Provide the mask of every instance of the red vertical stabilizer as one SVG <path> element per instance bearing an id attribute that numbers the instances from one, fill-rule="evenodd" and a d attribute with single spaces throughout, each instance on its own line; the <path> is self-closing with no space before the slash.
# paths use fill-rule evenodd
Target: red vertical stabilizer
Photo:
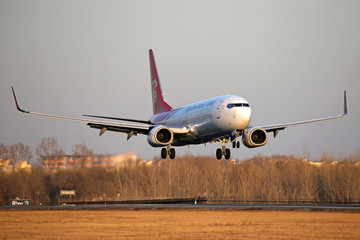
<path id="1" fill-rule="evenodd" d="M 155 115 L 164 112 L 169 111 L 173 108 L 172 107 L 166 103 L 163 97 L 162 91 L 158 75 L 154 57 L 152 49 L 150 49 L 149 52 L 150 67 L 151 79 L 152 100 L 153 104 L 153 114 Z"/>

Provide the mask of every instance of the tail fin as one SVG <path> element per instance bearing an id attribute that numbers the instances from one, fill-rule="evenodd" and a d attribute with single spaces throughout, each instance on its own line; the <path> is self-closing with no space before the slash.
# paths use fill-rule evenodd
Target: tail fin
<path id="1" fill-rule="evenodd" d="M 164 112 L 169 111 L 173 108 L 172 107 L 166 103 L 163 97 L 162 91 L 158 75 L 154 57 L 152 49 L 150 49 L 149 52 L 150 66 L 151 80 L 152 94 L 153 110 L 153 114 L 155 115 Z"/>

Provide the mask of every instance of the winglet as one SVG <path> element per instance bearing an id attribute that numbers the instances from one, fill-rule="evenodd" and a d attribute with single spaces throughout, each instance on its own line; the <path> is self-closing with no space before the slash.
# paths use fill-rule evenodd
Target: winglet
<path id="1" fill-rule="evenodd" d="M 13 87 L 11 87 L 12 89 L 13 94 L 17 109 L 21 112 L 25 113 L 29 113 L 29 112 L 24 110 L 20 108 L 16 97 L 15 92 Z"/>
<path id="2" fill-rule="evenodd" d="M 343 115 L 345 116 L 348 112 L 347 107 L 347 103 L 346 90 L 344 92 L 344 111 Z"/>

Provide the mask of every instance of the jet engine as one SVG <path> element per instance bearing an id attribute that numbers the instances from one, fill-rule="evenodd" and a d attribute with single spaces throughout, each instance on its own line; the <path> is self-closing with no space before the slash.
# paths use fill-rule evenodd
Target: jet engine
<path id="1" fill-rule="evenodd" d="M 173 133 L 170 129 L 163 126 L 155 126 L 149 133 L 147 139 L 148 142 L 151 146 L 156 147 L 166 146 L 172 143 L 173 141 Z"/>
<path id="2" fill-rule="evenodd" d="M 251 148 L 258 147 L 262 146 L 266 144 L 268 140 L 268 136 L 266 131 L 260 128 L 250 128 L 246 130 L 245 131 L 242 138 L 243 143 L 246 147 Z"/>

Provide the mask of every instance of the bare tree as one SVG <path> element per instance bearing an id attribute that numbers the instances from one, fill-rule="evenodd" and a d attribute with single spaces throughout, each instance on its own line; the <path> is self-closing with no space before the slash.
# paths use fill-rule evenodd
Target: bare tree
<path id="1" fill-rule="evenodd" d="M 9 148 L 5 145 L 2 143 L 0 143 L 0 170 L 5 167 L 5 163 L 8 158 L 9 158 L 8 156 Z"/>
<path id="2" fill-rule="evenodd" d="M 17 142 L 9 147 L 9 153 L 8 151 L 9 159 L 10 157 L 12 163 L 17 163 L 21 161 L 30 161 L 32 157 L 32 153 L 29 146 L 24 144 L 20 142 Z"/>
<path id="3" fill-rule="evenodd" d="M 72 150 L 74 155 L 79 157 L 79 158 L 81 165 L 82 168 L 86 166 L 87 164 L 88 168 L 91 164 L 90 163 L 92 155 L 93 157 L 93 152 L 91 149 L 87 148 L 85 144 L 77 144 L 73 146 Z"/>
<path id="4" fill-rule="evenodd" d="M 0 143 L 0 158 L 3 159 L 8 159 L 9 157 L 8 152 L 9 154 L 9 147 L 5 145 L 2 143 Z"/>
<path id="5" fill-rule="evenodd" d="M 42 157 L 46 156 L 47 157 L 51 159 L 52 159 L 61 155 L 64 155 L 65 153 L 59 146 L 58 141 L 53 137 L 46 137 L 42 139 L 41 142 L 36 149 L 36 153 L 40 162 L 42 162 Z"/>
<path id="6" fill-rule="evenodd" d="M 93 151 L 91 149 L 87 148 L 85 144 L 77 144 L 73 146 L 72 150 L 74 155 L 83 156 L 91 156 L 93 155 Z"/>

